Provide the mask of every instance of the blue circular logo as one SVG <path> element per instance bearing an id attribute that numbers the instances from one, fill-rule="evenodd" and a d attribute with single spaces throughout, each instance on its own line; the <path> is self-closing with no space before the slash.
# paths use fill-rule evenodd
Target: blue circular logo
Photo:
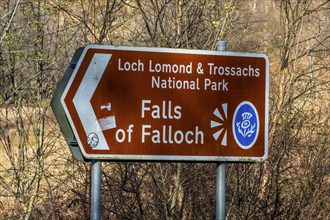
<path id="1" fill-rule="evenodd" d="M 256 141 L 258 136 L 259 128 L 259 120 L 258 113 L 255 107 L 251 102 L 247 101 L 242 101 L 237 107 L 234 114 L 233 119 L 232 126 L 233 130 L 233 134 L 236 142 L 240 147 L 244 149 L 248 149 L 252 147 Z"/>

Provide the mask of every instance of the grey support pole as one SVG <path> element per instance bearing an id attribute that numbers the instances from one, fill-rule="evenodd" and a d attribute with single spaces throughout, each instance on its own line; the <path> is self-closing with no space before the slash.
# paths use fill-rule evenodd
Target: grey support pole
<path id="1" fill-rule="evenodd" d="M 226 166 L 225 162 L 219 162 L 217 163 L 216 176 L 216 220 L 225 220 L 226 213 L 225 206 L 226 200 L 225 202 L 226 186 L 226 172 L 225 168 Z"/>
<path id="2" fill-rule="evenodd" d="M 226 193 L 226 171 L 225 166 L 226 168 L 225 162 L 217 162 L 216 177 L 216 220 L 225 220 L 226 216 L 226 209 L 225 211 L 226 206 L 225 205 L 226 201 L 225 197 Z M 216 48 L 217 51 L 227 51 L 227 45 L 225 41 L 218 41 Z"/>
<path id="3" fill-rule="evenodd" d="M 101 201 L 101 161 L 97 160 L 92 160 L 91 182 L 91 208 L 90 219 L 93 220 L 98 220 L 100 219 Z"/>

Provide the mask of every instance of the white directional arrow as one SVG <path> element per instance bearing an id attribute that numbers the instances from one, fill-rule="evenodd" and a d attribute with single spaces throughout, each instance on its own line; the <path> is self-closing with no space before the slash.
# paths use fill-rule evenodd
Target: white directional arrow
<path id="1" fill-rule="evenodd" d="M 95 53 L 90 63 L 78 89 L 73 99 L 73 102 L 79 117 L 81 121 L 85 131 L 87 138 L 92 136 L 94 141 L 92 145 L 88 142 L 89 145 L 95 150 L 109 150 L 109 147 L 103 134 L 102 129 L 98 120 L 91 105 L 90 101 L 103 75 L 107 65 L 111 58 L 112 54 L 105 54 Z"/>

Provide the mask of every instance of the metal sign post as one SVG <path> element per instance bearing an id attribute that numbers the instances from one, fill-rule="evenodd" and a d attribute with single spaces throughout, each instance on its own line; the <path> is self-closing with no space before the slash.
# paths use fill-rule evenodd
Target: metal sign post
<path id="1" fill-rule="evenodd" d="M 225 168 L 226 166 L 225 162 L 219 162 L 217 163 L 216 176 L 216 220 L 224 220 L 226 215 L 225 205 L 226 201 L 225 202 L 226 186 L 226 172 Z"/>
<path id="2" fill-rule="evenodd" d="M 225 205 L 226 185 L 226 171 L 225 166 L 226 168 L 225 162 L 217 162 L 216 177 L 216 220 L 224 220 L 226 215 Z M 219 51 L 225 51 L 227 50 L 227 46 L 225 41 L 220 41 L 217 43 L 216 50 Z"/>
<path id="3" fill-rule="evenodd" d="M 92 160 L 91 182 L 91 210 L 90 219 L 93 220 L 98 220 L 100 219 L 101 199 L 101 161 L 97 160 Z"/>

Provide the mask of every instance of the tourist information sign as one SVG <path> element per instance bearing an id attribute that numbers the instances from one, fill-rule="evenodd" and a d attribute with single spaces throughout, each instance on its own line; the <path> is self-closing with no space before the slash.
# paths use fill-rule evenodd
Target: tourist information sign
<path id="1" fill-rule="evenodd" d="M 261 54 L 156 48 L 144 48 L 122 47 L 103 45 L 90 45 L 85 47 L 77 63 L 71 76 L 66 84 L 60 100 L 83 157 L 87 159 L 110 160 L 142 160 L 165 161 L 262 161 L 267 158 L 268 148 L 268 112 L 269 64 L 267 55 Z"/>

